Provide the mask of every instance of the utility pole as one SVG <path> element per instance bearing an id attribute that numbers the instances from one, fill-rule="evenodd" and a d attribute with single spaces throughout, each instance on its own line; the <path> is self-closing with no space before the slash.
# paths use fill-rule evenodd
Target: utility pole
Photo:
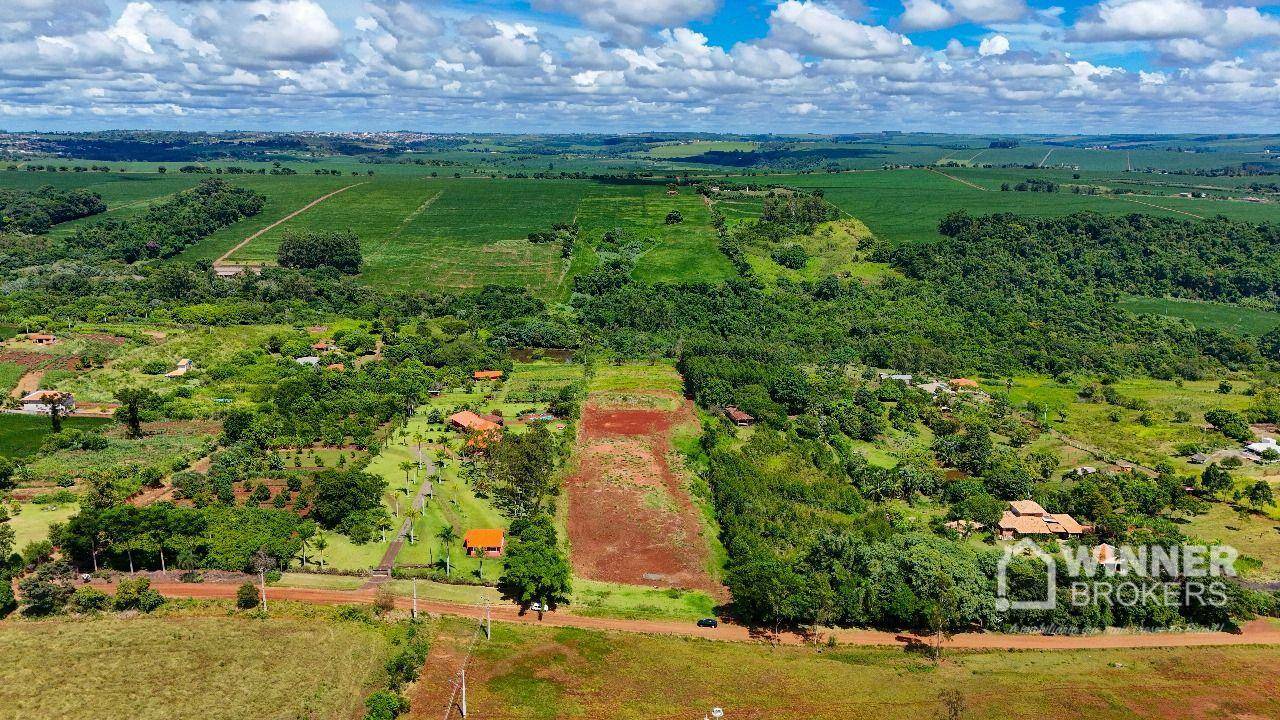
<path id="1" fill-rule="evenodd" d="M 417 620 L 418 608 L 417 579 L 416 575 L 413 579 L 413 602 L 411 615 L 411 619 Z"/>
<path id="2" fill-rule="evenodd" d="M 490 603 L 487 597 L 486 599 L 485 610 L 485 630 L 486 640 L 491 640 L 491 626 Z"/>
<path id="3" fill-rule="evenodd" d="M 464 719 L 467 715 L 467 697 L 466 684 L 465 661 L 461 671 L 461 700 L 460 707 L 461 715 Z"/>
<path id="4" fill-rule="evenodd" d="M 264 614 L 267 612 L 267 602 L 265 584 L 265 570 L 260 569 L 260 585 L 261 607 Z"/>

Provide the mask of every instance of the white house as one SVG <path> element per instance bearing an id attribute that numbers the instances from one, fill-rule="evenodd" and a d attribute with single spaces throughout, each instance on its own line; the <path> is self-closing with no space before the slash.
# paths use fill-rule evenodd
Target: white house
<path id="1" fill-rule="evenodd" d="M 185 358 L 179 360 L 175 369 L 166 373 L 166 377 L 171 378 L 176 378 L 185 375 L 192 367 L 192 360 Z"/>
<path id="2" fill-rule="evenodd" d="M 315 366 L 318 365 L 320 358 L 316 356 L 304 356 L 296 359 L 296 362 L 303 365 Z"/>
<path id="3" fill-rule="evenodd" d="M 68 414 L 76 410 L 73 394 L 52 390 L 37 390 L 25 396 L 21 400 L 22 412 L 34 414 L 50 414 L 55 404 L 59 407 L 61 414 Z"/>
<path id="4" fill-rule="evenodd" d="M 911 384 L 913 379 L 913 374 L 898 374 L 882 372 L 879 375 L 879 379 L 883 381 L 887 380 L 890 381 L 899 381 L 907 384 Z"/>
<path id="5" fill-rule="evenodd" d="M 1274 438 L 1269 437 L 1257 442 L 1246 444 L 1246 450 L 1259 455 L 1268 450 L 1274 450 L 1280 453 L 1280 446 Z"/>

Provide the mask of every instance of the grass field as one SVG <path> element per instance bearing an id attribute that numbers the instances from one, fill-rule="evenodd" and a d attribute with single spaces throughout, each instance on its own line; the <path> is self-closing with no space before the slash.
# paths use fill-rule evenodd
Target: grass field
<path id="1" fill-rule="evenodd" d="M 743 141 L 728 141 L 701 140 L 687 142 L 657 145 L 651 148 L 642 155 L 656 159 L 675 159 L 689 157 L 712 151 L 728 152 L 741 151 L 750 151 L 758 148 L 758 143 Z"/>
<path id="2" fill-rule="evenodd" d="M 1253 399 L 1243 394 L 1243 383 L 1230 394 L 1217 393 L 1217 380 L 1187 381 L 1180 388 L 1175 382 L 1150 379 L 1127 379 L 1119 381 L 1114 386 L 1121 396 L 1144 400 L 1151 404 L 1150 416 L 1153 422 L 1148 426 L 1138 423 L 1139 411 L 1122 409 L 1108 404 L 1082 402 L 1077 392 L 1092 379 L 1079 376 L 1064 384 L 1042 377 L 1015 377 L 1008 393 L 1015 405 L 1022 406 L 1030 399 L 1050 408 L 1050 425 L 1060 432 L 1098 448 L 1113 457 L 1123 458 L 1152 465 L 1164 459 L 1171 459 L 1182 471 L 1199 473 L 1199 469 L 1174 456 L 1175 446 L 1181 443 L 1204 443 L 1210 446 L 1225 447 L 1237 445 L 1218 434 L 1202 430 L 1204 412 L 1217 408 L 1243 411 L 1253 403 Z M 1192 419 L 1187 422 L 1175 422 L 1174 415 L 1179 410 L 1189 413 Z M 992 382 L 987 389 L 993 392 L 1002 392 L 1005 388 L 1003 382 Z M 1262 468 L 1251 464 L 1236 473 L 1263 472 Z M 1060 423 L 1056 420 L 1056 409 L 1064 411 L 1068 419 Z M 1115 422 L 1107 417 L 1114 411 L 1120 412 L 1121 421 Z"/>
<path id="3" fill-rule="evenodd" d="M 1219 543 L 1234 547 L 1244 556 L 1260 562 L 1261 566 L 1254 570 L 1245 564 L 1238 564 L 1244 578 L 1254 581 L 1269 582 L 1280 581 L 1280 521 L 1252 512 L 1241 513 L 1222 503 L 1212 503 L 1207 513 L 1189 518 L 1180 528 L 1184 533 L 1210 543 Z"/>
<path id="4" fill-rule="evenodd" d="M 366 265 L 361 277 L 367 283 L 387 287 L 462 290 L 489 284 L 524 286 L 545 297 L 566 297 L 572 274 L 588 271 L 595 263 L 590 257 L 564 260 L 555 244 L 533 244 L 526 239 L 530 232 L 548 230 L 555 223 L 577 220 L 592 242 L 609 229 L 623 228 L 651 241 L 648 250 L 637 260 L 636 277 L 646 281 L 717 280 L 732 276 L 732 268 L 718 251 L 708 212 L 698 196 L 687 192 L 668 198 L 662 185 L 620 185 L 571 180 L 558 181 L 466 179 L 393 176 L 369 178 L 314 178 L 262 189 L 270 200 L 263 213 L 222 230 L 183 253 L 184 259 L 213 259 L 239 242 L 333 189 L 361 182 L 266 232 L 232 254 L 230 261 L 271 262 L 287 229 L 352 228 L 362 239 Z M 686 220 L 680 225 L 665 225 L 664 220 L 670 210 L 681 210 Z M 578 253 L 592 253 L 588 246 Z"/>
<path id="5" fill-rule="evenodd" d="M 0 457 L 24 457 L 35 453 L 40 447 L 44 439 L 52 430 L 50 419 L 46 416 L 26 415 L 6 413 L 0 415 Z M 63 419 L 64 429 L 80 429 L 99 428 L 113 423 L 108 419 L 70 417 Z"/>
<path id="6" fill-rule="evenodd" d="M 0 716 L 11 718 L 60 718 L 64 720 L 238 720 L 245 718 L 344 720 L 356 716 L 366 694 L 373 690 L 391 648 L 387 639 L 375 626 L 316 618 L 259 620 L 222 616 L 192 617 L 172 616 L 0 623 L 0 645 L 6 649 L 0 669 Z"/>
<path id="7" fill-rule="evenodd" d="M 768 181 L 803 187 L 823 188 L 826 198 L 842 210 L 861 220 L 879 237 L 892 243 L 919 242 L 937 237 L 937 222 L 948 212 L 963 209 L 975 214 L 1006 212 L 1052 217 L 1086 210 L 1113 215 L 1137 213 L 1188 219 L 1188 212 L 1208 217 L 1219 213 L 1234 218 L 1255 221 L 1280 220 L 1280 204 L 1254 205 L 1236 202 L 1216 202 L 1168 197 L 1136 197 L 1129 199 L 1116 197 L 1080 195 L 1068 193 L 999 192 L 1000 181 L 1014 182 L 1027 177 L 1036 177 L 1071 183 L 1071 173 L 1060 171 L 989 170 L 944 168 L 941 172 L 919 169 L 829 174 L 816 174 L 771 177 Z M 980 190 L 964 182 L 988 189 Z"/>
<path id="8" fill-rule="evenodd" d="M 597 241 L 607 230 L 621 229 L 647 241 L 648 248 L 637 258 L 634 276 L 643 282 L 716 282 L 735 275 L 731 264 L 719 251 L 715 232 L 711 225 L 710 211 L 699 196 L 686 188 L 674 196 L 668 196 L 664 185 L 615 185 L 601 184 L 593 187 L 578 209 L 577 219 L 589 241 Z M 669 225 L 665 223 L 666 215 L 673 210 L 682 213 L 683 223 Z"/>
<path id="9" fill-rule="evenodd" d="M 959 717 L 969 720 L 1027 720 L 1049 717 L 1077 720 L 1236 718 L 1275 717 L 1280 710 L 1273 648 L 1253 647 L 1147 650 L 1020 652 L 950 652 L 939 666 L 917 655 L 897 649 L 858 648 L 828 649 L 742 645 L 693 640 L 495 625 L 492 642 L 480 644 L 468 673 L 469 709 L 478 716 L 509 719 L 576 718 L 696 718 L 722 706 L 726 718 L 864 719 L 945 717 L 939 695 L 945 690 L 959 691 L 966 708 Z"/>
<path id="10" fill-rule="evenodd" d="M 28 503 L 21 505 L 19 514 L 11 514 L 7 524 L 15 530 L 15 549 L 20 549 L 30 542 L 48 539 L 48 532 L 51 525 L 64 522 L 77 513 L 79 508 L 77 504 L 61 505 L 37 504 Z"/>
<path id="11" fill-rule="evenodd" d="M 1218 329 L 1246 335 L 1262 335 L 1280 325 L 1280 312 L 1220 303 L 1164 298 L 1131 297 L 1122 301 L 1121 306 L 1137 314 L 1153 314 L 1186 319 L 1198 328 Z"/>

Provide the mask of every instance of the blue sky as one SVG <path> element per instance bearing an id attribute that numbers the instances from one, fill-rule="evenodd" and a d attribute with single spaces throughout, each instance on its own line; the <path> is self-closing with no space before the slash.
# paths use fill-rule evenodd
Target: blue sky
<path id="1" fill-rule="evenodd" d="M 876 129 L 993 132 L 1280 132 L 1280 7 L 1251 0 L 1108 0 L 1080 3 L 1046 3 L 1030 0 L 526 0 L 7 0 L 0 4 L 0 126 L 9 129 L 88 129 L 111 128 L 498 131 L 505 132 L 683 130 L 750 132 L 854 132 Z"/>

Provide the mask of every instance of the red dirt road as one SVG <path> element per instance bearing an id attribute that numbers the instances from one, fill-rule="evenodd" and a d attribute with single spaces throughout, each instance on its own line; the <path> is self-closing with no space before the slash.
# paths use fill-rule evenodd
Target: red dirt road
<path id="1" fill-rule="evenodd" d="M 944 643 L 945 647 L 960 649 L 1059 650 L 1214 646 L 1219 645 L 1280 645 L 1280 626 L 1266 620 L 1257 620 L 1246 625 L 1240 633 L 1212 632 L 1166 633 L 1116 633 L 1080 636 L 1015 635 L 991 633 L 959 633 Z M 784 644 L 801 644 L 806 640 L 798 634 L 785 633 L 771 639 L 738 624 L 724 623 L 716 629 L 700 628 L 692 623 L 655 620 L 633 620 L 579 616 L 563 610 L 546 614 L 541 620 L 535 613 L 520 614 L 515 606 L 503 603 L 491 607 L 492 619 L 497 622 L 540 624 L 552 627 L 571 627 L 593 630 L 693 637 L 732 642 L 746 642 L 770 640 Z M 271 587 L 267 591 L 268 602 L 281 600 L 328 605 L 373 603 L 374 590 L 349 591 Z M 898 646 L 931 641 L 919 635 L 868 630 L 823 630 L 842 644 L 869 646 Z M 207 583 L 153 582 L 152 587 L 167 597 L 214 599 L 234 599 L 237 583 Z M 441 615 L 482 618 L 486 612 L 483 606 L 419 600 L 419 611 Z M 411 598 L 397 597 L 396 607 L 407 611 L 412 605 Z M 110 590 L 109 585 L 98 586 Z"/>
<path id="2" fill-rule="evenodd" d="M 708 573 L 709 549 L 699 511 L 689 496 L 682 473 L 671 466 L 671 429 L 677 425 L 696 421 L 686 404 L 674 412 L 659 409 L 602 407 L 590 401 L 584 408 L 577 447 L 578 469 L 566 482 L 568 497 L 568 531 L 575 574 L 585 578 L 638 585 L 706 590 L 721 598 L 724 590 Z"/>

